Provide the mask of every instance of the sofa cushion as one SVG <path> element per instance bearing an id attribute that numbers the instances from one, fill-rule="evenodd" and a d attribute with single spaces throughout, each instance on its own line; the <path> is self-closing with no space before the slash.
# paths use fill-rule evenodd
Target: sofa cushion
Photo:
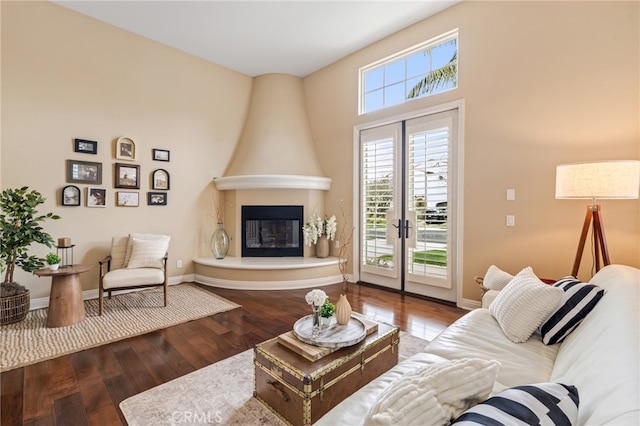
<path id="1" fill-rule="evenodd" d="M 560 344 L 546 347 L 559 347 L 550 381 L 572 384 L 580 390 L 579 425 L 640 425 L 640 337 L 640 269 L 622 265 L 610 265 L 601 269 L 589 282 L 605 290 L 606 294 L 576 329 Z"/>
<path id="2" fill-rule="evenodd" d="M 445 359 L 478 358 L 489 360 L 496 360 L 501 363 L 496 381 L 502 385 L 498 390 L 526 383 L 548 382 L 553 369 L 555 358 L 560 346 L 556 345 L 545 346 L 537 334 L 524 343 L 514 343 L 506 337 L 499 325 L 488 309 L 474 309 L 456 321 L 425 346 L 424 352 L 436 355 Z"/>
<path id="3" fill-rule="evenodd" d="M 513 275 L 510 274 L 502 270 L 495 265 L 491 265 L 486 272 L 482 283 L 483 287 L 489 290 L 495 290 L 500 291 L 513 279 Z"/>
<path id="4" fill-rule="evenodd" d="M 499 365 L 498 361 L 488 361 L 480 359 L 459 359 L 426 366 L 407 373 L 397 380 L 379 395 L 365 419 L 365 425 L 389 425 L 402 423 L 404 425 L 423 425 L 426 418 L 433 424 L 446 424 L 458 416 L 467 408 L 487 398 L 493 387 Z"/>
<path id="5" fill-rule="evenodd" d="M 145 285 L 162 284 L 164 281 L 164 274 L 163 270 L 152 268 L 139 268 L 135 269 L 118 269 L 108 272 L 103 279 L 103 289 L 111 289 L 136 286 Z"/>
<path id="6" fill-rule="evenodd" d="M 141 268 L 156 268 L 161 269 L 165 266 L 162 260 L 168 249 L 170 238 L 169 236 L 164 236 L 164 238 L 152 239 L 142 239 L 130 237 L 132 244 L 131 254 L 127 266 L 128 269 Z"/>
<path id="7" fill-rule="evenodd" d="M 512 342 L 519 343 L 527 341 L 544 320 L 556 309 L 560 302 L 564 292 L 559 288 L 547 285 L 536 277 L 531 267 L 527 267 L 518 273 L 500 293 L 488 308 L 500 325 L 505 334 Z"/>
<path id="8" fill-rule="evenodd" d="M 489 426 L 500 425 L 523 424 L 569 426 L 577 424 L 579 399 L 578 391 L 575 387 L 557 383 L 540 383 L 519 386 L 508 389 L 469 409 L 451 424 L 461 425 L 485 425 Z"/>
<path id="9" fill-rule="evenodd" d="M 604 294 L 604 290 L 594 285 L 583 283 L 574 277 L 570 276 L 557 281 L 553 286 L 560 288 L 564 291 L 563 297 L 560 305 L 542 325 L 540 329 L 542 339 L 545 344 L 555 344 L 562 341 L 576 328 L 595 306 L 600 300 Z"/>

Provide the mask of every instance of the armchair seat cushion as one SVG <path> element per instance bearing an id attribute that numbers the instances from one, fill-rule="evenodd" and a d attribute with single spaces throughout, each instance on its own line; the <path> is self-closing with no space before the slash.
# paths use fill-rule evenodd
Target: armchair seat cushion
<path id="1" fill-rule="evenodd" d="M 113 270 L 105 274 L 103 278 L 103 288 L 104 290 L 148 285 L 163 284 L 165 279 L 163 270 L 155 268 L 138 268 L 134 269 L 119 269 Z"/>

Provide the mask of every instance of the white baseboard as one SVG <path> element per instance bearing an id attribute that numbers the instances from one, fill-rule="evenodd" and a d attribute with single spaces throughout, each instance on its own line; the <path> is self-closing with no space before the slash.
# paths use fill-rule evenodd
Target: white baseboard
<path id="1" fill-rule="evenodd" d="M 464 299 L 464 297 L 458 305 L 459 308 L 469 310 L 473 310 L 481 307 L 481 302 L 479 301 L 474 300 L 470 299 Z"/>

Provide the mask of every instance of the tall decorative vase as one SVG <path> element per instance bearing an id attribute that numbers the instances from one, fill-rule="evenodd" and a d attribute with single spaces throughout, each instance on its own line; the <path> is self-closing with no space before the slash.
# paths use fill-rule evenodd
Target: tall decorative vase
<path id="1" fill-rule="evenodd" d="M 229 248 L 230 242 L 228 234 L 224 228 L 222 223 L 218 223 L 217 226 L 212 235 L 211 242 L 211 249 L 213 254 L 216 259 L 223 259 L 227 255 Z"/>
<path id="2" fill-rule="evenodd" d="M 347 299 L 345 294 L 341 294 L 336 304 L 335 316 L 338 324 L 343 325 L 347 324 L 351 316 L 352 310 L 350 305 Z"/>
<path id="3" fill-rule="evenodd" d="M 326 236 L 323 236 L 318 239 L 316 246 L 316 256 L 319 258 L 327 258 L 329 254 L 329 241 Z"/>

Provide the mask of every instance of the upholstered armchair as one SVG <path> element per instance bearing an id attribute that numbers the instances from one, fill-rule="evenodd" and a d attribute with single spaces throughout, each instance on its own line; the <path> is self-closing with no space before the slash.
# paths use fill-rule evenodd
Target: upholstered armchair
<path id="1" fill-rule="evenodd" d="M 164 286 L 164 306 L 167 306 L 167 298 L 168 282 L 166 269 L 170 236 L 158 234 L 137 234 L 133 233 L 128 236 L 112 238 L 111 253 L 99 262 L 100 271 L 99 284 L 99 315 L 103 314 L 103 293 L 108 292 L 108 298 L 111 298 L 112 291 L 158 286 Z"/>

